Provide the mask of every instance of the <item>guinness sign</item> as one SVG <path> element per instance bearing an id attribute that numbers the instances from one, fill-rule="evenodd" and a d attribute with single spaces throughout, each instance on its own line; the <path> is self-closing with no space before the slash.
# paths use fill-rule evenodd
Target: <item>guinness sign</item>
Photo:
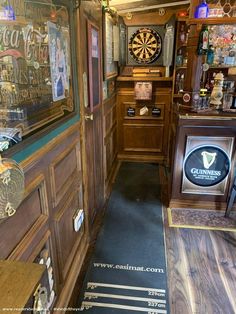
<path id="1" fill-rule="evenodd" d="M 189 152 L 185 159 L 184 164 L 184 172 L 187 179 L 192 183 L 198 186 L 203 187 L 210 187 L 218 184 L 226 178 L 229 173 L 230 169 L 230 160 L 228 156 L 225 151 L 218 147 L 208 145 L 210 146 L 204 146 L 198 147 Z"/>

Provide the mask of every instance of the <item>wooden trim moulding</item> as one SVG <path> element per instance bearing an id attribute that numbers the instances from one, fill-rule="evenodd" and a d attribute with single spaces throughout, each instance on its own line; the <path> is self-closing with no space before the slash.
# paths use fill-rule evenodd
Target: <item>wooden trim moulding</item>
<path id="1" fill-rule="evenodd" d="M 56 207 L 70 189 L 76 180 L 77 177 L 78 179 L 79 174 L 75 172 L 71 175 L 73 176 L 68 178 L 59 191 L 56 191 L 55 169 L 55 168 L 63 159 L 64 161 L 65 157 L 75 150 L 77 162 L 76 170 L 79 172 L 80 171 L 79 167 L 82 166 L 78 162 L 78 158 L 80 158 L 80 155 L 78 155 L 79 148 L 77 148 L 77 140 L 74 140 L 70 146 L 65 150 L 62 151 L 53 161 L 50 165 L 49 169 L 50 175 L 50 182 L 52 193 L 53 208 L 54 207 Z"/>
<path id="2" fill-rule="evenodd" d="M 45 229 L 48 229 L 48 217 L 44 215 L 41 215 L 37 220 L 31 228 L 26 234 L 20 242 L 7 258 L 7 259 L 12 260 L 26 260 L 22 258 L 26 252 L 29 248 L 29 247 L 33 247 L 35 242 L 37 238 L 41 236 L 41 234 L 45 232 Z M 28 260 L 28 258 L 25 259 Z"/>
<path id="3" fill-rule="evenodd" d="M 33 167 L 36 162 L 43 158 L 44 155 L 50 151 L 56 146 L 61 143 L 61 141 L 65 140 L 67 138 L 72 134 L 76 132 L 80 133 L 80 128 L 81 122 L 79 121 L 72 126 L 63 132 L 61 133 L 49 142 L 43 147 L 35 152 L 29 157 L 27 158 L 19 164 L 23 167 L 24 171 L 25 172 L 31 168 L 32 167 Z"/>
<path id="4" fill-rule="evenodd" d="M 86 241 L 82 241 L 81 247 L 79 249 L 75 257 L 74 256 L 74 261 L 71 267 L 67 276 L 67 279 L 65 283 L 62 291 L 59 296 L 55 306 L 55 308 L 63 308 L 68 306 L 71 297 L 72 295 L 74 285 L 75 286 L 77 278 L 79 274 L 83 264 L 87 250 L 88 250 L 89 245 Z M 54 310 L 54 314 L 61 314 L 61 310 Z"/>

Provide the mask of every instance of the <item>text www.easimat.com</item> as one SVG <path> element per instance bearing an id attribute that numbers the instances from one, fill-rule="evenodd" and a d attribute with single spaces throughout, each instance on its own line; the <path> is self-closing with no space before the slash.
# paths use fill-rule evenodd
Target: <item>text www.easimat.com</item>
<path id="1" fill-rule="evenodd" d="M 124 270 L 130 271 L 147 272 L 160 273 L 164 273 L 164 269 L 160 268 L 147 267 L 141 266 L 133 266 L 128 264 L 122 265 L 115 264 L 97 263 L 93 263 L 93 266 L 97 268 L 111 269 Z"/>

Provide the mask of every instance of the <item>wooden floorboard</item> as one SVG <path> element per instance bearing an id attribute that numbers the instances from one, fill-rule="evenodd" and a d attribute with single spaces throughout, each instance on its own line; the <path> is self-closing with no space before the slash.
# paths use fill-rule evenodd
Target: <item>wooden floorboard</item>
<path id="1" fill-rule="evenodd" d="M 175 228 L 169 228 L 166 213 L 165 214 L 165 225 L 168 274 L 168 279 L 170 306 L 170 314 L 236 314 L 236 233 L 215 231 Z"/>

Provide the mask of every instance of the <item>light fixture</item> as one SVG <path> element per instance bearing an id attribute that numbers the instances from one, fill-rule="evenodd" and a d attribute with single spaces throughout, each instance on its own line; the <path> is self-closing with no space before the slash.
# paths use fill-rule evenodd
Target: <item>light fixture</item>
<path id="1" fill-rule="evenodd" d="M 128 12 L 126 15 L 127 20 L 131 20 L 133 16 L 131 12 Z"/>
<path id="2" fill-rule="evenodd" d="M 160 8 L 158 11 L 158 12 L 160 16 L 164 16 L 166 12 L 167 11 L 163 8 Z"/>

